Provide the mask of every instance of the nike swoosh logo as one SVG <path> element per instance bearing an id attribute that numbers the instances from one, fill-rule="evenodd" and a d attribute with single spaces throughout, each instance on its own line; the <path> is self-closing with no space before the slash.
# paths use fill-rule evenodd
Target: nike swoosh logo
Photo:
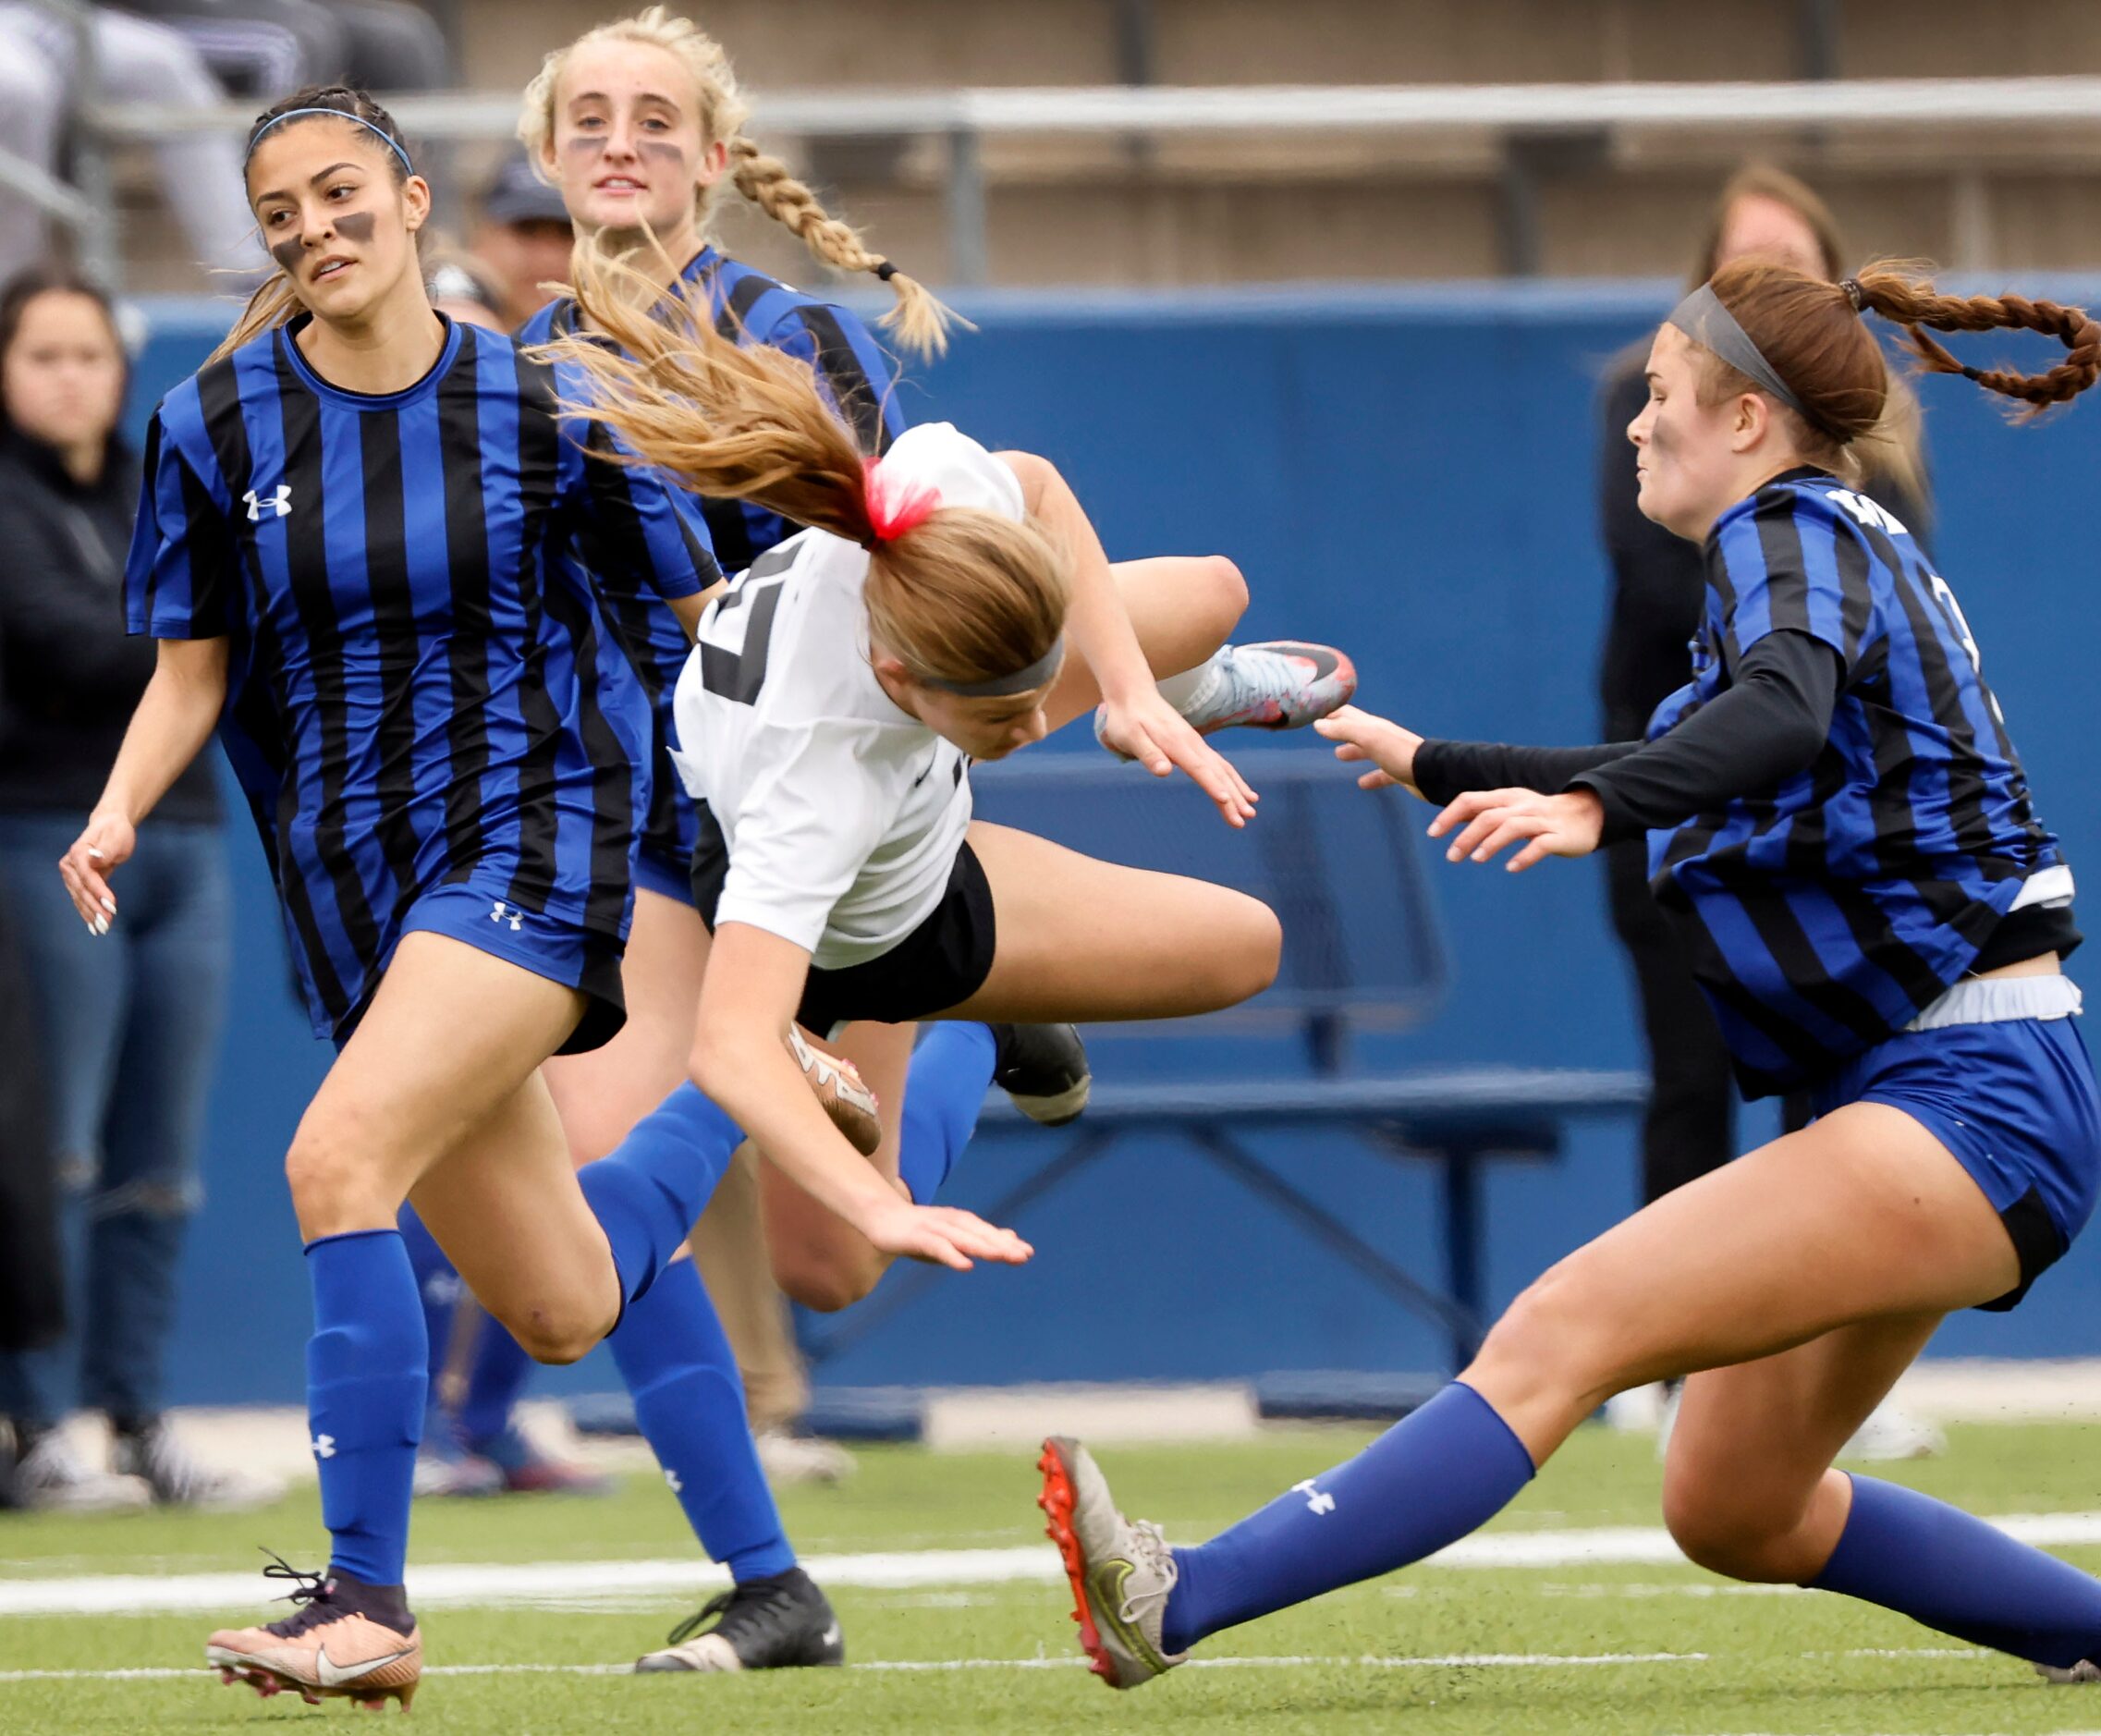
<path id="1" fill-rule="evenodd" d="M 319 1684 L 325 1687 L 334 1687 L 351 1683 L 389 1664 L 409 1657 L 413 1648 L 406 1648 L 392 1654 L 346 1668 L 336 1665 L 328 1657 L 324 1644 L 316 1650 L 314 1664 L 316 1679 Z"/>
<path id="2" fill-rule="evenodd" d="M 836 1622 L 827 1628 L 821 1637 L 821 1644 L 828 1646 L 837 1643 L 840 1636 L 840 1630 Z"/>

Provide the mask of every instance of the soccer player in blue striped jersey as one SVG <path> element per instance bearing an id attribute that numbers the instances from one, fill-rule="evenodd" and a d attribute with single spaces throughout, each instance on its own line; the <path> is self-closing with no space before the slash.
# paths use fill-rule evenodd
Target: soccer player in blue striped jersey
<path id="1" fill-rule="evenodd" d="M 410 1481 L 427 1379 L 424 1323 L 396 1216 L 409 1193 L 480 1301 L 545 1361 L 572 1361 L 609 1330 L 670 1260 L 740 1135 L 696 1093 L 667 1106 L 615 1154 L 577 1172 L 537 1070 L 553 1052 L 602 1043 L 618 1024 L 631 850 L 647 786 L 648 705 L 567 547 L 588 533 L 604 565 L 647 583 L 690 619 L 715 570 L 703 527 L 678 494 L 639 468 L 594 488 L 590 457 L 557 426 L 566 380 L 497 335 L 456 326 L 431 310 L 414 252 L 430 198 L 390 117 L 360 92 L 313 87 L 262 116 L 250 137 L 247 191 L 277 267 L 214 361 L 159 409 L 127 587 L 130 625 L 160 641 L 157 666 L 96 809 L 60 868 L 83 919 L 101 933 L 120 914 L 110 883 L 151 809 L 217 727 L 256 811 L 316 1029 L 340 1046 L 286 1159 L 316 1313 L 308 1358 L 310 1418 L 332 1554 L 325 1574 L 298 1575 L 299 1610 L 280 1621 L 213 1634 L 206 1659 L 264 1691 L 407 1703 L 421 1681 L 421 1638 L 403 1592 Z M 938 1257 L 1027 1257 L 1016 1239 L 886 1198 L 866 1216 L 873 1237 Z"/>
<path id="2" fill-rule="evenodd" d="M 2101 1103 L 2059 960 L 2077 945 L 2070 868 L 2037 812 L 1962 610 L 1900 521 L 1846 484 L 1851 446 L 1877 425 L 1887 388 L 1884 355 L 1859 315 L 1871 310 L 1903 325 L 1923 361 L 2040 409 L 2087 389 L 2101 372 L 2101 328 L 2082 311 L 2017 297 L 1951 299 L 1898 269 L 1869 270 L 1837 286 L 1748 261 L 1728 266 L 1675 309 L 1650 351 L 1650 401 L 1632 423 L 1644 514 L 1704 547 L 1708 592 L 1691 683 L 1659 707 L 1645 741 L 1556 750 L 1432 740 L 1352 710 L 1319 724 L 1373 788 L 1399 784 L 1443 806 L 1432 827 L 1455 861 L 1486 862 L 1511 849 L 1511 871 L 1646 832 L 1656 896 L 1684 929 L 1748 1095 L 1807 1087 L 1814 1122 L 1667 1195 L 1560 1263 L 1516 1301 L 1460 1378 L 1350 1461 L 1311 1478 L 1201 1547 L 1169 1547 L 1156 1527 L 1125 1521 L 1085 1449 L 1062 1437 L 1044 1444 L 1043 1504 L 1070 1574 L 1084 1644 L 1111 1686 L 1132 1687 L 1175 1666 L 1207 1634 L 1425 1557 L 1491 1519 L 1599 1402 L 1638 1383 L 1689 1375 L 1667 1457 L 1664 1517 L 1687 1556 L 1721 1574 L 1846 1593 L 2029 1661 L 2058 1680 L 2101 1680 L 2101 1581 L 1922 1494 L 1833 1468 L 1832 1461 L 1951 1311 L 2011 1308 L 2086 1224 L 2101 1184 Z M 1963 367 L 1924 329 L 2032 329 L 2062 338 L 2068 359 L 2037 376 Z"/>

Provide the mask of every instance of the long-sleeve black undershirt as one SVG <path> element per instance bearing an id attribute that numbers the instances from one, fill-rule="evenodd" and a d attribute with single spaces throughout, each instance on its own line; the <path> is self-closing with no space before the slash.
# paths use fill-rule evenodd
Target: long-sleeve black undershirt
<path id="1" fill-rule="evenodd" d="M 1587 788 L 1605 806 L 1604 843 L 1617 842 L 1718 809 L 1733 799 L 1770 789 L 1811 765 L 1828 737 L 1842 670 L 1838 652 L 1811 634 L 1786 630 L 1761 638 L 1741 662 L 1729 688 L 1657 740 L 1570 748 L 1538 748 L 1427 740 L 1416 752 L 1415 783 L 1426 799 L 1442 805 L 1466 790 L 1515 787 L 1551 792 Z"/>
<path id="2" fill-rule="evenodd" d="M 1739 664 L 1731 687 L 1658 739 L 1567 749 L 1425 740 L 1414 757 L 1414 783 L 1427 800 L 1441 806 L 1469 790 L 1519 787 L 1550 793 L 1587 788 L 1605 804 L 1603 844 L 1637 837 L 1772 788 L 1811 766 L 1828 738 L 1842 671 L 1838 652 L 1811 634 L 1785 630 L 1759 639 Z M 1969 967 L 1979 973 L 2053 951 L 2063 957 L 2081 943 L 2070 906 L 2034 905 L 2002 917 Z"/>

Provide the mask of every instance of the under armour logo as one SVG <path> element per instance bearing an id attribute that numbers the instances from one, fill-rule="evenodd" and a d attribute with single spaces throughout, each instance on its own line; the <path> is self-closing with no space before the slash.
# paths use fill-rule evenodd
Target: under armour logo
<path id="1" fill-rule="evenodd" d="M 312 1451 L 317 1458 L 325 1460 L 335 1456 L 336 1449 L 334 1436 L 323 1434 L 314 1438 L 312 1445 Z"/>
<path id="2" fill-rule="evenodd" d="M 247 517 L 250 522 L 259 521 L 263 507 L 267 507 L 279 519 L 288 516 L 290 509 L 290 490 L 287 484 L 279 483 L 273 496 L 260 497 L 254 489 L 248 490 L 244 497 L 247 507 Z"/>
<path id="3" fill-rule="evenodd" d="M 1292 1485 L 1292 1491 L 1306 1495 L 1308 1510 L 1317 1516 L 1323 1516 L 1335 1510 L 1337 1506 L 1336 1498 L 1330 1494 L 1317 1490 L 1314 1479 L 1307 1479 Z"/>
<path id="4" fill-rule="evenodd" d="M 667 1487 L 676 1495 L 682 1493 L 682 1482 L 675 1470 L 666 1467 L 663 1473 Z"/>
<path id="5" fill-rule="evenodd" d="M 489 920 L 500 923 L 507 920 L 512 932 L 521 932 L 523 912 L 516 907 L 510 907 L 503 899 L 496 899 L 494 904 Z"/>

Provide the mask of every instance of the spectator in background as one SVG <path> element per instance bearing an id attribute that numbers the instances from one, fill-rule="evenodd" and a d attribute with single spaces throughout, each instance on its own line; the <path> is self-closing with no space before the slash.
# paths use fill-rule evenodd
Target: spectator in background
<path id="1" fill-rule="evenodd" d="M 65 1325 L 63 1274 L 45 1109 L 44 1062 L 30 984 L 17 933 L 18 923 L 6 899 L 0 899 L 0 1353 L 40 1350 L 58 1340 Z M 20 1506 L 13 1442 L 0 1438 L 0 1510 Z"/>
<path id="2" fill-rule="evenodd" d="M 0 148 L 55 176 L 64 132 L 81 79 L 73 29 L 54 14 L 16 0 L 0 0 Z M 256 268 L 252 218 L 240 193 L 238 145 L 227 135 L 172 134 L 154 146 L 164 195 L 179 220 L 197 260 L 208 268 Z M 104 92 L 116 99 L 202 108 L 218 105 L 225 95 L 196 51 L 177 32 L 102 6 L 88 9 L 98 77 Z M 46 222 L 39 209 L 18 195 L 0 191 L 0 276 L 46 256 Z"/>
<path id="3" fill-rule="evenodd" d="M 78 919 L 54 869 L 96 801 L 129 715 L 155 666 L 152 643 L 125 635 L 120 586 L 140 486 L 140 460 L 116 437 L 128 369 L 108 299 L 86 279 L 55 266 L 19 273 L 0 290 L 0 892 L 15 923 L 46 1066 L 51 1127 L 44 1152 L 64 1193 L 84 1197 L 85 1241 L 78 1399 L 110 1421 L 117 1475 L 92 1469 L 55 1428 L 66 1408 L 55 1351 L 0 1351 L 0 1413 L 13 1422 L 23 1504 L 82 1510 L 162 1503 L 238 1507 L 275 1498 L 275 1485 L 196 1464 L 172 1436 L 161 1416 L 163 1355 L 175 1317 L 177 1272 L 185 1225 L 199 1202 L 198 1152 L 228 970 L 229 896 L 215 784 L 202 763 L 176 784 L 133 861 L 124 923 L 98 939 Z"/>
<path id="4" fill-rule="evenodd" d="M 377 93 L 446 89 L 453 82 L 450 55 L 443 34 L 428 10 L 398 0 L 123 0 L 123 9 L 154 18 L 184 35 L 227 87 L 241 96 L 268 103 L 304 84 L 343 83 Z"/>
<path id="5" fill-rule="evenodd" d="M 521 152 L 507 159 L 483 193 L 479 221 L 470 239 L 470 249 L 496 297 L 495 310 L 506 330 L 515 330 L 554 298 L 542 285 L 568 282 L 574 228 L 559 189 L 542 181 Z"/>
<path id="6" fill-rule="evenodd" d="M 1657 704 L 1692 678 L 1688 646 L 1699 621 L 1705 583 L 1704 551 L 1643 516 L 1637 507 L 1636 453 L 1625 431 L 1647 401 L 1646 339 L 1618 361 L 1602 386 L 1600 505 L 1602 537 L 1614 581 L 1599 686 L 1606 740 L 1639 740 Z M 1644 1205 L 1735 1156 L 1735 1099 L 1728 1053 L 1676 935 L 1649 890 L 1645 843 L 1632 839 L 1604 850 L 1612 922 L 1633 968 L 1651 1064 L 1652 1088 L 1643 1131 L 1643 1197 Z M 1759 257 L 1835 282 L 1848 268 L 1847 254 L 1831 211 L 1803 181 L 1776 167 L 1752 164 L 1725 185 L 1687 281 L 1694 288 L 1730 261 Z M 1893 369 L 1890 402 L 1879 437 L 1853 446 L 1865 459 L 1863 489 L 1924 541 L 1931 530 L 1931 514 L 1917 397 Z M 1857 1436 L 1848 1456 L 1904 1458 L 1940 1450 L 1939 1433 L 1886 1405 Z M 1782 1111 L 1790 1129 L 1807 1120 L 1806 1105 L 1790 1096 Z"/>

